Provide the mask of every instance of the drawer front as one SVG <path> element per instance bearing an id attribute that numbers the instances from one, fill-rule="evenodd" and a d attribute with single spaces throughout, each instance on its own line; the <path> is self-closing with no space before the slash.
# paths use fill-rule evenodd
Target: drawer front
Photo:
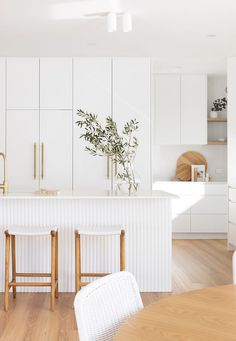
<path id="1" fill-rule="evenodd" d="M 192 215 L 191 218 L 191 232 L 200 233 L 224 233 L 228 232 L 228 215 Z"/>
<path id="2" fill-rule="evenodd" d="M 236 189 L 234 188 L 229 188 L 229 200 L 236 203 Z"/>
<path id="3" fill-rule="evenodd" d="M 236 224 L 236 203 L 230 202 L 229 203 L 229 222 L 234 223 L 232 224 Z"/>
<path id="4" fill-rule="evenodd" d="M 208 197 L 198 197 L 198 201 L 197 199 L 194 204 L 191 208 L 191 214 L 228 214 L 228 201 L 227 197 L 215 196 L 210 196 Z"/>
<path id="5" fill-rule="evenodd" d="M 190 211 L 192 198 L 186 197 L 180 197 L 176 198 L 173 198 L 172 201 L 172 212 L 174 215 L 179 214 L 190 214 Z"/>
<path id="6" fill-rule="evenodd" d="M 155 182 L 153 185 L 153 190 L 161 190 L 166 191 L 173 194 L 183 196 L 181 195 L 192 196 L 205 196 L 207 195 L 212 196 L 216 195 L 217 196 L 227 196 L 228 198 L 228 185 L 225 183 L 215 183 L 193 182 L 182 182 L 180 181 L 176 182 L 172 181 L 174 182 Z"/>
<path id="7" fill-rule="evenodd" d="M 190 223 L 190 219 L 191 221 L 190 215 L 175 215 L 177 216 L 173 216 L 172 221 L 172 231 L 175 233 L 189 233 L 191 232 Z"/>
<path id="8" fill-rule="evenodd" d="M 236 246 L 236 224 L 229 223 L 228 239 L 228 242 L 233 245 Z"/>

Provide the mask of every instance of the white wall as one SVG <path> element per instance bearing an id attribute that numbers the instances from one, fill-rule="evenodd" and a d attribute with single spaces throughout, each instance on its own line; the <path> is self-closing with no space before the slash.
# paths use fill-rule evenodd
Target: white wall
<path id="1" fill-rule="evenodd" d="M 155 146 L 153 149 L 153 170 L 154 168 L 153 177 L 153 181 L 169 181 L 175 175 L 176 167 L 176 163 L 179 156 L 183 153 L 187 151 L 196 151 L 201 153 L 205 157 L 207 161 L 208 167 L 207 171 L 211 177 L 212 181 L 227 181 L 227 147 L 224 145 L 208 145 L 198 146 Z M 220 173 L 218 173 L 220 169 Z"/>

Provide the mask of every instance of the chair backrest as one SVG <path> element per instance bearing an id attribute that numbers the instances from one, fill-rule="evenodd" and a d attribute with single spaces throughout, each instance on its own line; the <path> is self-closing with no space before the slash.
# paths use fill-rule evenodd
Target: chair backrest
<path id="1" fill-rule="evenodd" d="M 124 271 L 109 275 L 95 281 L 85 287 L 76 295 L 74 303 L 75 313 L 80 340 L 81 341 L 112 341 L 115 334 L 120 325 L 128 318 L 139 310 L 143 308 L 143 304 L 140 295 L 136 281 L 132 274 Z"/>
<path id="2" fill-rule="evenodd" d="M 233 284 L 236 284 L 236 251 L 234 251 L 232 259 L 232 263 L 233 277 Z"/>

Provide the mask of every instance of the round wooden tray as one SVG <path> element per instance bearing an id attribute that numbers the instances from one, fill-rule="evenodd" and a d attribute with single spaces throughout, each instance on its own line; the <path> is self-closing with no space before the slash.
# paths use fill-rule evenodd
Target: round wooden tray
<path id="1" fill-rule="evenodd" d="M 201 153 L 193 151 L 189 151 L 184 153 L 178 158 L 176 168 L 176 175 L 173 179 L 173 180 L 190 181 L 191 179 L 191 165 L 205 165 L 205 166 L 207 170 L 207 163 L 205 158 Z"/>

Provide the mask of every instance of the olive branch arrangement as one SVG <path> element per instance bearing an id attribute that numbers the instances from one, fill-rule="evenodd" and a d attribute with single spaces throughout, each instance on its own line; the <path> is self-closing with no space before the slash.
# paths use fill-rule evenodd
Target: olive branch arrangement
<path id="1" fill-rule="evenodd" d="M 79 136 L 90 144 L 84 149 L 94 156 L 106 156 L 110 158 L 114 164 L 118 164 L 122 166 L 122 171 L 117 174 L 117 178 L 122 182 L 128 183 L 129 194 L 132 189 L 137 190 L 138 185 L 136 182 L 132 165 L 135 158 L 138 145 L 137 138 L 132 134 L 139 129 L 139 123 L 135 118 L 126 123 L 123 128 L 122 134 L 119 134 L 116 123 L 111 116 L 108 116 L 104 127 L 99 123 L 97 115 L 81 110 L 76 111 L 79 118 L 76 123 L 79 127 L 84 129 L 84 133 Z"/>
<path id="2" fill-rule="evenodd" d="M 215 99 L 217 100 L 213 101 L 213 108 L 212 106 L 211 111 L 217 111 L 215 112 L 222 111 L 224 108 L 225 110 L 227 105 L 227 101 L 226 97 L 224 97 L 220 99 Z"/>

